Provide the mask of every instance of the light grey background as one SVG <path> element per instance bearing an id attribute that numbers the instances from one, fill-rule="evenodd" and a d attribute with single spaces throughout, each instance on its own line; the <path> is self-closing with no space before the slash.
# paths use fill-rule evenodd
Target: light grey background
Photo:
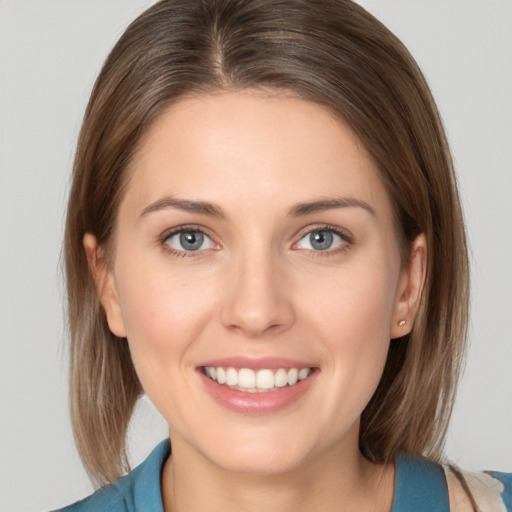
<path id="1" fill-rule="evenodd" d="M 131 20 L 152 2 L 145 0 L 0 0 L 0 512 L 35 512 L 61 506 L 89 494 L 91 489 L 74 448 L 67 411 L 67 376 L 61 281 L 59 263 L 65 203 L 74 146 L 90 88 L 108 51 Z M 428 78 L 444 118 L 457 164 L 473 255 L 472 345 L 448 440 L 447 453 L 462 467 L 512 470 L 512 6 L 510 0 L 360 0 L 408 45 Z M 130 451 L 133 464 L 138 463 L 156 442 L 166 436 L 166 427 L 147 401 L 142 401 L 130 431 Z"/>

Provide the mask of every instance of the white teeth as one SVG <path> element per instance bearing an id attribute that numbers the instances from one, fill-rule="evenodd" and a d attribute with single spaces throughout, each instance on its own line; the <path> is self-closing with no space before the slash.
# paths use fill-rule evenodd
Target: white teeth
<path id="1" fill-rule="evenodd" d="M 229 386 L 237 386 L 238 384 L 238 372 L 233 368 L 228 368 L 226 371 L 226 384 Z"/>
<path id="2" fill-rule="evenodd" d="M 299 380 L 303 380 L 308 377 L 311 372 L 312 371 L 308 368 L 304 368 L 299 371 L 298 378 Z"/>
<path id="3" fill-rule="evenodd" d="M 204 369 L 206 376 L 220 384 L 224 384 L 229 387 L 239 390 L 252 393 L 275 391 L 286 386 L 293 386 L 298 382 L 307 378 L 312 372 L 312 368 L 289 368 L 291 369 L 280 368 L 276 370 L 264 369 L 255 372 L 254 370 L 246 368 L 242 368 L 238 370 L 232 367 L 225 368 L 221 367 L 205 367 Z"/>
<path id="4" fill-rule="evenodd" d="M 226 374 L 224 369 L 219 367 L 220 368 L 216 368 L 216 379 L 219 384 L 224 384 L 226 381 Z"/>
<path id="5" fill-rule="evenodd" d="M 298 369 L 294 368 L 293 368 L 288 371 L 287 379 L 288 385 L 292 386 L 292 385 L 296 384 L 296 383 L 298 379 Z"/>
<path id="6" fill-rule="evenodd" d="M 275 373 L 274 378 L 275 386 L 278 387 L 285 387 L 288 383 L 288 373 L 285 369 L 281 368 Z"/>
<path id="7" fill-rule="evenodd" d="M 244 369 L 239 370 L 238 375 L 238 385 L 242 388 L 250 389 L 256 387 L 256 381 L 255 372 L 250 369 L 242 368 Z"/>
<path id="8" fill-rule="evenodd" d="M 256 387 L 262 389 L 271 389 L 275 387 L 274 382 L 274 375 L 272 370 L 263 369 L 265 370 L 259 370 L 256 377 Z"/>

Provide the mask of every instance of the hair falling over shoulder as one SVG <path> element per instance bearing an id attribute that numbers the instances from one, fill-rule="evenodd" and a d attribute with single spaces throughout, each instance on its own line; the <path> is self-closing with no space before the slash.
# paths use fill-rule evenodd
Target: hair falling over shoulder
<path id="1" fill-rule="evenodd" d="M 426 236 L 428 249 L 426 276 L 420 309 L 411 334 L 392 341 L 383 377 L 361 418 L 360 449 L 371 461 L 393 461 L 399 452 L 421 454 L 439 461 L 465 349 L 469 291 L 468 260 L 464 225 L 451 156 L 440 117 L 424 77 L 408 51 L 394 35 L 363 8 L 348 0 L 162 0 L 148 9 L 130 25 L 110 53 L 95 84 L 82 124 L 75 158 L 65 233 L 65 254 L 70 340 L 70 385 L 72 421 L 78 450 L 93 482 L 99 486 L 115 480 L 128 469 L 124 438 L 135 403 L 142 392 L 125 340 L 110 333 L 81 241 L 85 233 L 92 233 L 105 250 L 105 264 L 109 265 L 118 209 L 136 152 L 150 124 L 162 111 L 185 95 L 254 88 L 283 91 L 326 107 L 351 127 L 375 162 L 394 206 L 397 230 L 401 245 L 403 265 L 407 265 L 410 245 L 420 232 Z"/>

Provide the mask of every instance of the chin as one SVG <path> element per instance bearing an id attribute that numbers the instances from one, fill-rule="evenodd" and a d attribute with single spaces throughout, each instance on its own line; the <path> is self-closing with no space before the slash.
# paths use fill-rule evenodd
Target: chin
<path id="1" fill-rule="evenodd" d="M 260 453 L 254 454 L 235 455 L 229 458 L 223 457 L 217 464 L 227 471 L 238 474 L 258 476 L 272 476 L 285 474 L 293 471 L 301 466 L 302 459 L 282 453 L 264 454 Z"/>
<path id="2" fill-rule="evenodd" d="M 229 472 L 248 475 L 276 475 L 289 473 L 299 468 L 313 456 L 313 446 L 305 447 L 299 440 L 295 441 L 288 438 L 274 439 L 266 439 L 262 436 L 252 442 L 228 441 L 226 447 L 219 443 L 216 450 L 206 455 L 216 465 Z"/>

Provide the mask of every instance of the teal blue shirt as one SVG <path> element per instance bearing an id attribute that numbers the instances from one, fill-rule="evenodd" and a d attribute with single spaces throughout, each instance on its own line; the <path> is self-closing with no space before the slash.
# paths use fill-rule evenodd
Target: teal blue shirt
<path id="1" fill-rule="evenodd" d="M 111 485 L 101 489 L 85 499 L 56 512 L 163 512 L 160 483 L 160 477 L 164 464 L 170 453 L 170 440 L 165 440 L 156 447 L 144 462 L 134 469 L 130 474 Z M 443 468 L 433 463 L 417 457 L 401 456 L 397 461 L 394 500 L 391 512 L 449 512 L 449 506 L 447 486 Z M 493 472 L 488 474 L 500 482 L 501 499 L 504 512 L 512 512 L 512 474 Z"/>

